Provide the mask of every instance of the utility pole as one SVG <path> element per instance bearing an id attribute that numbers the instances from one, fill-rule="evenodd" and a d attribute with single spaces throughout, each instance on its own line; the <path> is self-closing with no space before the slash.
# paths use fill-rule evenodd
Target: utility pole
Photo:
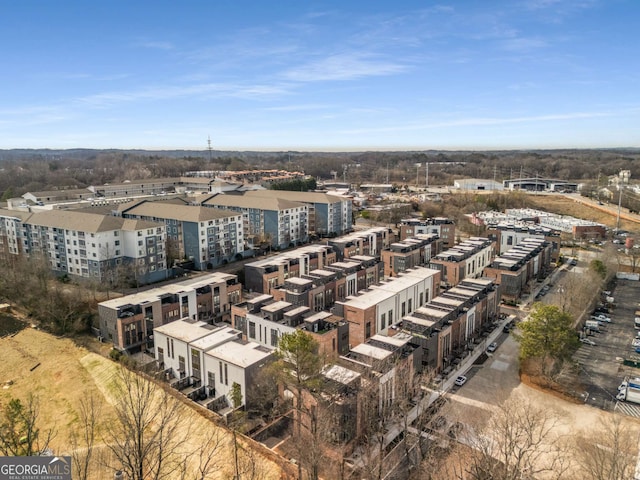
<path id="1" fill-rule="evenodd" d="M 620 228 L 621 205 L 622 193 L 622 185 L 620 184 L 618 185 L 619 193 L 619 197 L 617 214 L 616 233 L 619 232 Z"/>
<path id="2" fill-rule="evenodd" d="M 429 164 L 427 161 L 426 166 L 426 171 L 425 175 L 426 179 L 426 188 L 430 187 L 429 186 Z"/>
<path id="3" fill-rule="evenodd" d="M 212 161 L 212 153 L 211 140 L 209 135 L 208 137 L 208 146 L 209 158 L 210 164 Z"/>

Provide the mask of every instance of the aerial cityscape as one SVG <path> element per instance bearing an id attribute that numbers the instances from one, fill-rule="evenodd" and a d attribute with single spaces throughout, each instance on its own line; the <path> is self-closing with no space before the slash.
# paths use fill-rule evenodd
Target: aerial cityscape
<path id="1" fill-rule="evenodd" d="M 449 4 L 406 1 L 399 4 L 263 2 L 93 4 L 24 2 L 2 5 L 5 75 L 0 130 L 0 479 L 161 480 L 215 479 L 380 480 L 640 480 L 640 140 L 634 15 L 640 8 L 630 1 L 542 0 L 485 3 L 464 1 Z"/>

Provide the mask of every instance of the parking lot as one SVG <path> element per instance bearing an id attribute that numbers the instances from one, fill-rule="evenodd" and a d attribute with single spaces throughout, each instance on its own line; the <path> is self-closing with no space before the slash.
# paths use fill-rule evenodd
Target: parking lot
<path id="1" fill-rule="evenodd" d="M 627 414 L 640 417 L 640 405 L 615 401 L 617 387 L 625 376 L 640 376 L 640 369 L 622 364 L 624 360 L 640 360 L 640 354 L 636 354 L 632 342 L 636 334 L 634 326 L 634 313 L 638 306 L 640 287 L 637 281 L 619 280 L 611 295 L 615 298 L 614 306 L 608 314 L 613 322 L 603 323 L 599 333 L 594 333 L 588 337 L 594 341 L 595 345 L 582 344 L 574 357 L 578 369 L 573 376 L 568 375 L 563 379 L 572 383 L 585 402 L 593 406 L 607 410 L 617 409 Z"/>

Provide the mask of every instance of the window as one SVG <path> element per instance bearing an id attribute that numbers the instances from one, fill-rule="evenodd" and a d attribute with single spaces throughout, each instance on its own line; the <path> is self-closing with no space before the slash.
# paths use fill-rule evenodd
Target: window
<path id="1" fill-rule="evenodd" d="M 386 315 L 387 314 L 383 313 L 381 315 L 381 330 L 384 330 L 386 327 Z"/>
<path id="2" fill-rule="evenodd" d="M 120 241 L 118 240 L 117 240 L 113 243 L 115 243 L 115 246 L 119 246 L 120 245 Z M 95 245 L 96 244 L 92 245 L 95 246 Z"/>
<path id="3" fill-rule="evenodd" d="M 401 309 L 403 318 L 405 316 L 406 312 L 406 302 L 402 302 Z"/>
<path id="4" fill-rule="evenodd" d="M 412 299 L 408 299 L 408 312 L 411 313 L 412 311 Z"/>
<path id="5" fill-rule="evenodd" d="M 228 366 L 225 362 L 224 367 L 224 384 L 228 386 Z"/>
<path id="6" fill-rule="evenodd" d="M 250 321 L 249 324 L 249 337 L 250 339 L 254 339 L 256 338 L 255 323 Z"/>
<path id="7" fill-rule="evenodd" d="M 179 371 L 181 374 L 181 376 L 186 373 L 185 368 L 185 359 L 183 356 L 179 356 L 178 361 L 179 359 Z"/>
<path id="8" fill-rule="evenodd" d="M 388 324 L 391 325 L 392 325 L 393 321 L 393 310 L 389 310 L 388 313 Z"/>
<path id="9" fill-rule="evenodd" d="M 277 347 L 278 341 L 278 331 L 275 329 L 271 329 L 271 346 L 276 347 Z"/>
<path id="10" fill-rule="evenodd" d="M 369 338 L 371 335 L 371 323 L 369 322 L 367 322 L 365 326 L 365 338 Z"/>

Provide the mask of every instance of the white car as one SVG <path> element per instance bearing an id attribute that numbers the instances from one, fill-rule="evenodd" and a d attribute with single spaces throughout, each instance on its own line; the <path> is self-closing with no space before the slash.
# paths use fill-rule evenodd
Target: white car
<path id="1" fill-rule="evenodd" d="M 492 353 L 496 350 L 498 346 L 496 342 L 492 342 L 487 348 L 487 352 Z"/>
<path id="2" fill-rule="evenodd" d="M 592 315 L 591 318 L 598 321 L 609 323 L 611 323 L 611 318 L 606 316 L 607 315 L 600 314 L 596 314 L 598 315 Z"/>
<path id="3" fill-rule="evenodd" d="M 632 346 L 635 347 L 640 347 L 640 338 L 635 338 L 632 342 Z"/>
<path id="4" fill-rule="evenodd" d="M 466 383 L 467 379 L 467 377 L 463 376 L 458 376 L 454 382 L 456 386 L 462 386 Z"/>
<path id="5" fill-rule="evenodd" d="M 580 341 L 581 342 L 588 345 L 594 346 L 597 344 L 592 340 L 591 339 L 584 337 L 586 338 L 581 338 Z"/>

